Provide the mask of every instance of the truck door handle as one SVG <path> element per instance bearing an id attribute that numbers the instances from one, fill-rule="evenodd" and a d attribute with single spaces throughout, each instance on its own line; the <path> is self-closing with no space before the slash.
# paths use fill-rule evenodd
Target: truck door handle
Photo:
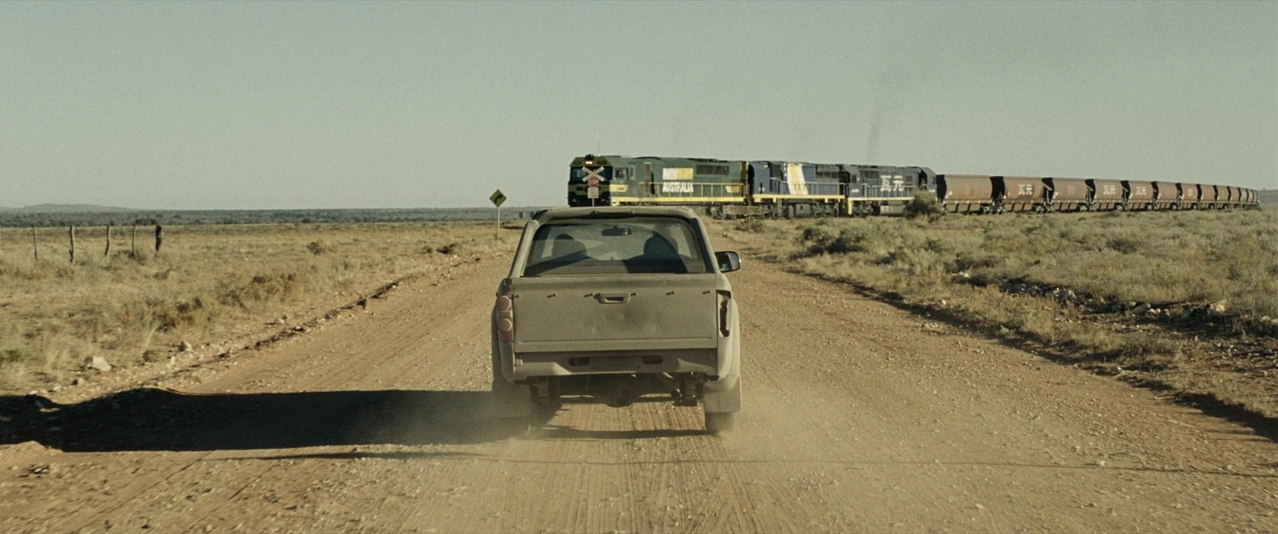
<path id="1" fill-rule="evenodd" d="M 612 294 L 596 293 L 595 297 L 601 304 L 623 304 L 628 302 L 635 293 L 616 293 Z"/>

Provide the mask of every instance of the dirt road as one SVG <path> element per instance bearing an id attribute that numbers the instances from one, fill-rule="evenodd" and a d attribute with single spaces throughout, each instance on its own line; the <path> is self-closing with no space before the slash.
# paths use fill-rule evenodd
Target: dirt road
<path id="1" fill-rule="evenodd" d="M 650 402 L 618 409 L 571 403 L 523 439 L 505 439 L 487 424 L 488 309 L 508 258 L 461 262 L 449 273 L 410 280 L 372 305 L 260 350 L 242 351 L 113 395 L 72 402 L 73 394 L 0 399 L 0 532 L 265 532 L 278 531 L 461 532 L 933 532 L 1179 532 L 1278 531 L 1278 445 L 1247 429 L 1156 398 L 1157 394 L 1057 364 L 865 298 L 834 284 L 794 276 L 747 256 L 745 268 L 732 276 L 743 305 L 745 408 L 737 432 L 723 439 L 702 435 L 700 410 Z"/>

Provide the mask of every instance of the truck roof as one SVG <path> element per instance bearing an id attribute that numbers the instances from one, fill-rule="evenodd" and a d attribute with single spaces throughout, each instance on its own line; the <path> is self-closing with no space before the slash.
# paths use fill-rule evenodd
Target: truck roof
<path id="1" fill-rule="evenodd" d="M 687 219 L 697 219 L 697 214 L 688 208 L 675 206 L 626 206 L 624 207 L 573 207 L 551 208 L 540 211 L 534 214 L 532 219 L 540 223 L 555 219 L 586 218 L 594 217 L 607 218 L 633 216 L 656 216 L 677 217 Z"/>

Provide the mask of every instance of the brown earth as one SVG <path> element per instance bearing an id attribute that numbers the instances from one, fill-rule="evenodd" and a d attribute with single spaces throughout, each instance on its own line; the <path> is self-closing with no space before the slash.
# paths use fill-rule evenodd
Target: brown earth
<path id="1" fill-rule="evenodd" d="M 700 410 L 655 402 L 619 409 L 572 403 L 522 438 L 506 438 L 488 424 L 488 309 L 508 258 L 482 258 L 437 274 L 404 280 L 395 291 L 278 341 L 142 376 L 106 375 L 88 385 L 39 396 L 0 398 L 0 532 L 196 531 L 543 532 L 895 532 L 951 531 L 1278 532 L 1278 445 L 1247 428 L 1159 398 L 1157 393 L 1087 373 L 864 297 L 840 285 L 794 275 L 750 258 L 733 280 L 742 301 L 745 406 L 737 432 L 721 438 L 702 435 Z"/>

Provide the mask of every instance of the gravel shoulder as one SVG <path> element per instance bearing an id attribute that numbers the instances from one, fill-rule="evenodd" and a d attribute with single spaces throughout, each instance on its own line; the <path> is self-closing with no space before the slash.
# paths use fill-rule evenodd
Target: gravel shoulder
<path id="1" fill-rule="evenodd" d="M 406 281 L 385 297 L 298 335 L 96 397 L 0 397 L 0 532 L 138 530 L 176 531 L 575 532 L 1049 531 L 1270 532 L 1278 529 L 1278 445 L 1240 426 L 1161 399 L 1155 393 L 1087 373 L 861 296 L 837 284 L 802 277 L 750 258 L 732 281 L 742 300 L 744 410 L 738 431 L 721 439 L 702 435 L 700 410 L 654 402 L 618 409 L 571 403 L 522 438 L 506 438 L 488 424 L 488 308 L 509 260 L 503 257 L 459 263 L 447 271 Z"/>

